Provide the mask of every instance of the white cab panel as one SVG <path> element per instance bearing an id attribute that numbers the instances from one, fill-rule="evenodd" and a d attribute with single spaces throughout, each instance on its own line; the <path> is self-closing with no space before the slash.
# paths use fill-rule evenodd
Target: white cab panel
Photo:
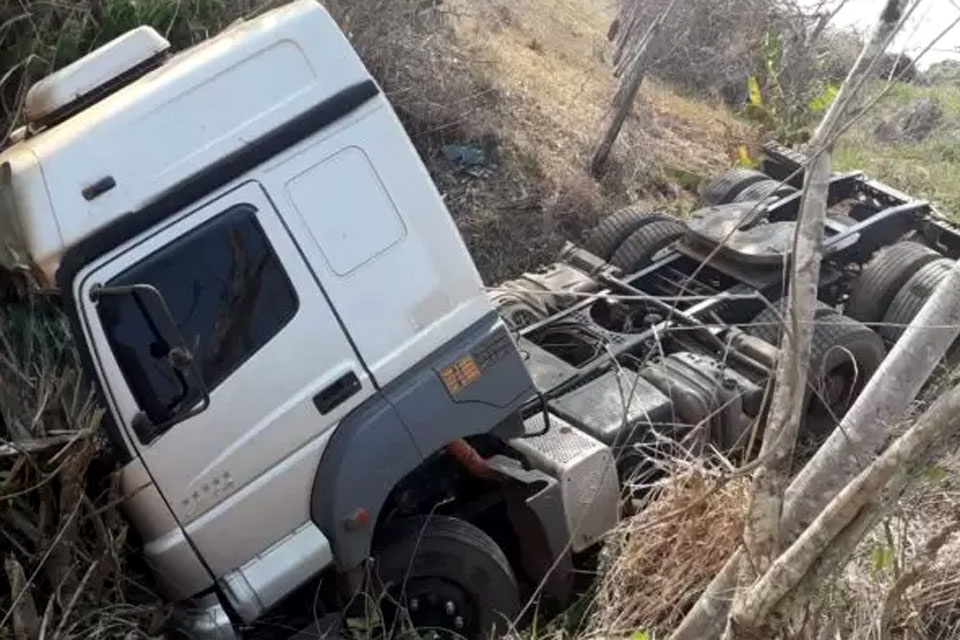
<path id="1" fill-rule="evenodd" d="M 471 258 L 435 186 L 386 99 L 379 95 L 347 122 L 341 123 L 335 130 L 313 137 L 267 165 L 259 176 L 320 278 L 323 286 L 371 373 L 380 385 L 386 384 L 493 310 Z M 361 250 L 347 245 L 359 237 Z M 303 184 L 304 176 L 310 176 L 308 187 Z"/>
<path id="2" fill-rule="evenodd" d="M 53 274 L 64 250 L 122 215 L 145 204 L 180 181 L 232 153 L 347 87 L 369 79 L 368 73 L 341 32 L 319 4 L 311 0 L 300 0 L 247 21 L 239 22 L 213 38 L 168 60 L 165 64 L 67 120 L 13 146 L 0 154 L 0 164 L 11 160 L 12 180 L 19 183 L 23 154 L 33 154 L 42 168 L 44 183 L 19 198 L 13 214 L 20 220 L 17 226 L 31 231 L 11 240 L 25 243 L 17 249 L 25 261 L 40 265 L 48 277 Z M 113 178 L 116 186 L 87 201 L 81 191 L 107 177 Z M 52 204 L 47 208 L 32 206 L 45 198 Z"/>
<path id="3" fill-rule="evenodd" d="M 345 276 L 387 250 L 402 239 L 405 229 L 399 214 L 364 152 L 357 147 L 347 147 L 298 175 L 288 183 L 288 194 L 292 203 L 309 228 L 313 239 L 319 246 L 330 269 L 338 276 Z"/>

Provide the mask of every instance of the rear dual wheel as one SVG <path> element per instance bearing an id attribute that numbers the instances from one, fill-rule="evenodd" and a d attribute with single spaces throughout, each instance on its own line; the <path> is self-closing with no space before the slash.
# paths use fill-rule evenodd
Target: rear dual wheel
<path id="1" fill-rule="evenodd" d="M 840 314 L 823 304 L 816 310 L 808 371 L 808 402 L 804 425 L 805 434 L 819 439 L 829 433 L 848 410 L 869 379 L 878 368 L 885 355 L 885 348 L 879 335 L 855 319 Z M 766 309 L 756 316 L 750 325 L 744 328 L 751 334 L 773 344 L 779 343 L 781 315 L 775 309 Z"/>
<path id="2" fill-rule="evenodd" d="M 638 207 L 632 206 L 620 210 L 603 219 L 587 237 L 584 243 L 584 248 L 604 260 L 609 260 L 617 250 L 633 233 L 646 225 L 671 219 L 667 214 L 646 211 Z"/>
<path id="3" fill-rule="evenodd" d="M 733 168 L 722 173 L 704 188 L 701 195 L 701 201 L 706 206 L 711 206 L 730 203 L 745 189 L 755 183 L 770 179 L 768 176 L 756 170 L 745 168 Z"/>
<path id="4" fill-rule="evenodd" d="M 916 242 L 904 241 L 880 249 L 865 266 L 852 290 L 845 307 L 845 313 L 851 317 L 865 323 L 877 323 L 883 319 L 894 299 L 907 282 L 922 268 L 941 257 L 938 253 L 926 246 Z"/>
<path id="5" fill-rule="evenodd" d="M 640 227 L 624 240 L 610 258 L 610 263 L 618 267 L 626 273 L 633 273 L 648 265 L 656 253 L 682 236 L 685 232 L 685 227 L 679 222 L 669 219 L 655 221 Z"/>
<path id="6" fill-rule="evenodd" d="M 943 279 L 952 268 L 954 263 L 952 260 L 939 257 L 919 268 L 909 277 L 893 298 L 882 319 L 880 330 L 881 334 L 888 342 L 893 343 L 897 341 Z"/>

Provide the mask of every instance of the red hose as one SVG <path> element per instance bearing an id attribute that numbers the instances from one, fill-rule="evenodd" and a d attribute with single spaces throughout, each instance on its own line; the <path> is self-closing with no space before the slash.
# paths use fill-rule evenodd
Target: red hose
<path id="1" fill-rule="evenodd" d="M 450 443 L 446 447 L 447 452 L 464 467 L 467 472 L 476 477 L 487 480 L 494 480 L 497 476 L 493 469 L 491 469 L 484 458 L 467 442 L 463 438 Z"/>

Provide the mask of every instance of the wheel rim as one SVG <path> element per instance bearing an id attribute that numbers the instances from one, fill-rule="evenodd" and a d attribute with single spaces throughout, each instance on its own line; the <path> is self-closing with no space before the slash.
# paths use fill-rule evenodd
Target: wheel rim
<path id="1" fill-rule="evenodd" d="M 478 617 L 475 608 L 474 600 L 462 586 L 451 580 L 439 577 L 418 577 L 409 579 L 406 583 L 402 597 L 398 599 L 409 621 L 418 632 L 419 637 L 426 640 L 430 638 L 443 639 L 459 639 L 472 637 L 476 629 Z"/>
<path id="2" fill-rule="evenodd" d="M 811 413 L 820 413 L 825 417 L 837 422 L 843 417 L 850 405 L 852 399 L 856 396 L 857 386 L 862 386 L 858 380 L 857 372 L 852 364 L 847 361 L 827 371 L 818 382 L 817 393 L 812 400 Z"/>

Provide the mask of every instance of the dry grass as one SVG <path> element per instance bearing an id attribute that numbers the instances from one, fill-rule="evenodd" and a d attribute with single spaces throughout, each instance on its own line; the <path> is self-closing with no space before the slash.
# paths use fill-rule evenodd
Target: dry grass
<path id="1" fill-rule="evenodd" d="M 0 500 L 0 552 L 3 556 L 5 579 L 0 579 L 0 638 L 146 637 L 158 630 L 164 616 L 158 599 L 135 578 L 129 567 L 130 550 L 127 543 L 127 526 L 118 512 L 118 488 L 96 459 L 102 449 L 98 440 L 102 411 L 96 402 L 89 381 L 84 379 L 63 317 L 57 308 L 42 300 L 32 300 L 27 303 L 0 307 Z"/>
<path id="2" fill-rule="evenodd" d="M 729 163 L 730 154 L 737 145 L 751 141 L 751 129 L 721 106 L 684 98 L 652 80 L 647 83 L 615 149 L 608 174 L 599 184 L 586 175 L 587 160 L 615 85 L 607 59 L 606 32 L 611 16 L 602 4 L 582 0 L 539 0 L 523 4 L 496 0 L 482 4 L 453 0 L 444 4 L 444 30 L 433 32 L 436 38 L 448 39 L 445 65 L 456 65 L 461 82 L 469 78 L 470 88 L 458 90 L 458 97 L 472 96 L 468 103 L 459 105 L 465 115 L 443 126 L 444 142 L 473 143 L 487 150 L 491 162 L 482 178 L 460 172 L 437 153 L 437 145 L 422 132 L 412 132 L 486 281 L 493 283 L 552 260 L 565 239 L 578 238 L 603 215 L 634 201 L 684 214 L 693 203 L 693 192 L 700 180 Z"/>
<path id="3" fill-rule="evenodd" d="M 602 555 L 600 580 L 593 613 L 586 627 L 586 637 L 626 637 L 638 630 L 665 631 L 674 627 L 739 544 L 749 487 L 745 478 L 720 483 L 714 474 L 701 469 L 681 473 L 651 493 L 644 508 L 635 516 L 625 519 L 608 538 Z"/>

